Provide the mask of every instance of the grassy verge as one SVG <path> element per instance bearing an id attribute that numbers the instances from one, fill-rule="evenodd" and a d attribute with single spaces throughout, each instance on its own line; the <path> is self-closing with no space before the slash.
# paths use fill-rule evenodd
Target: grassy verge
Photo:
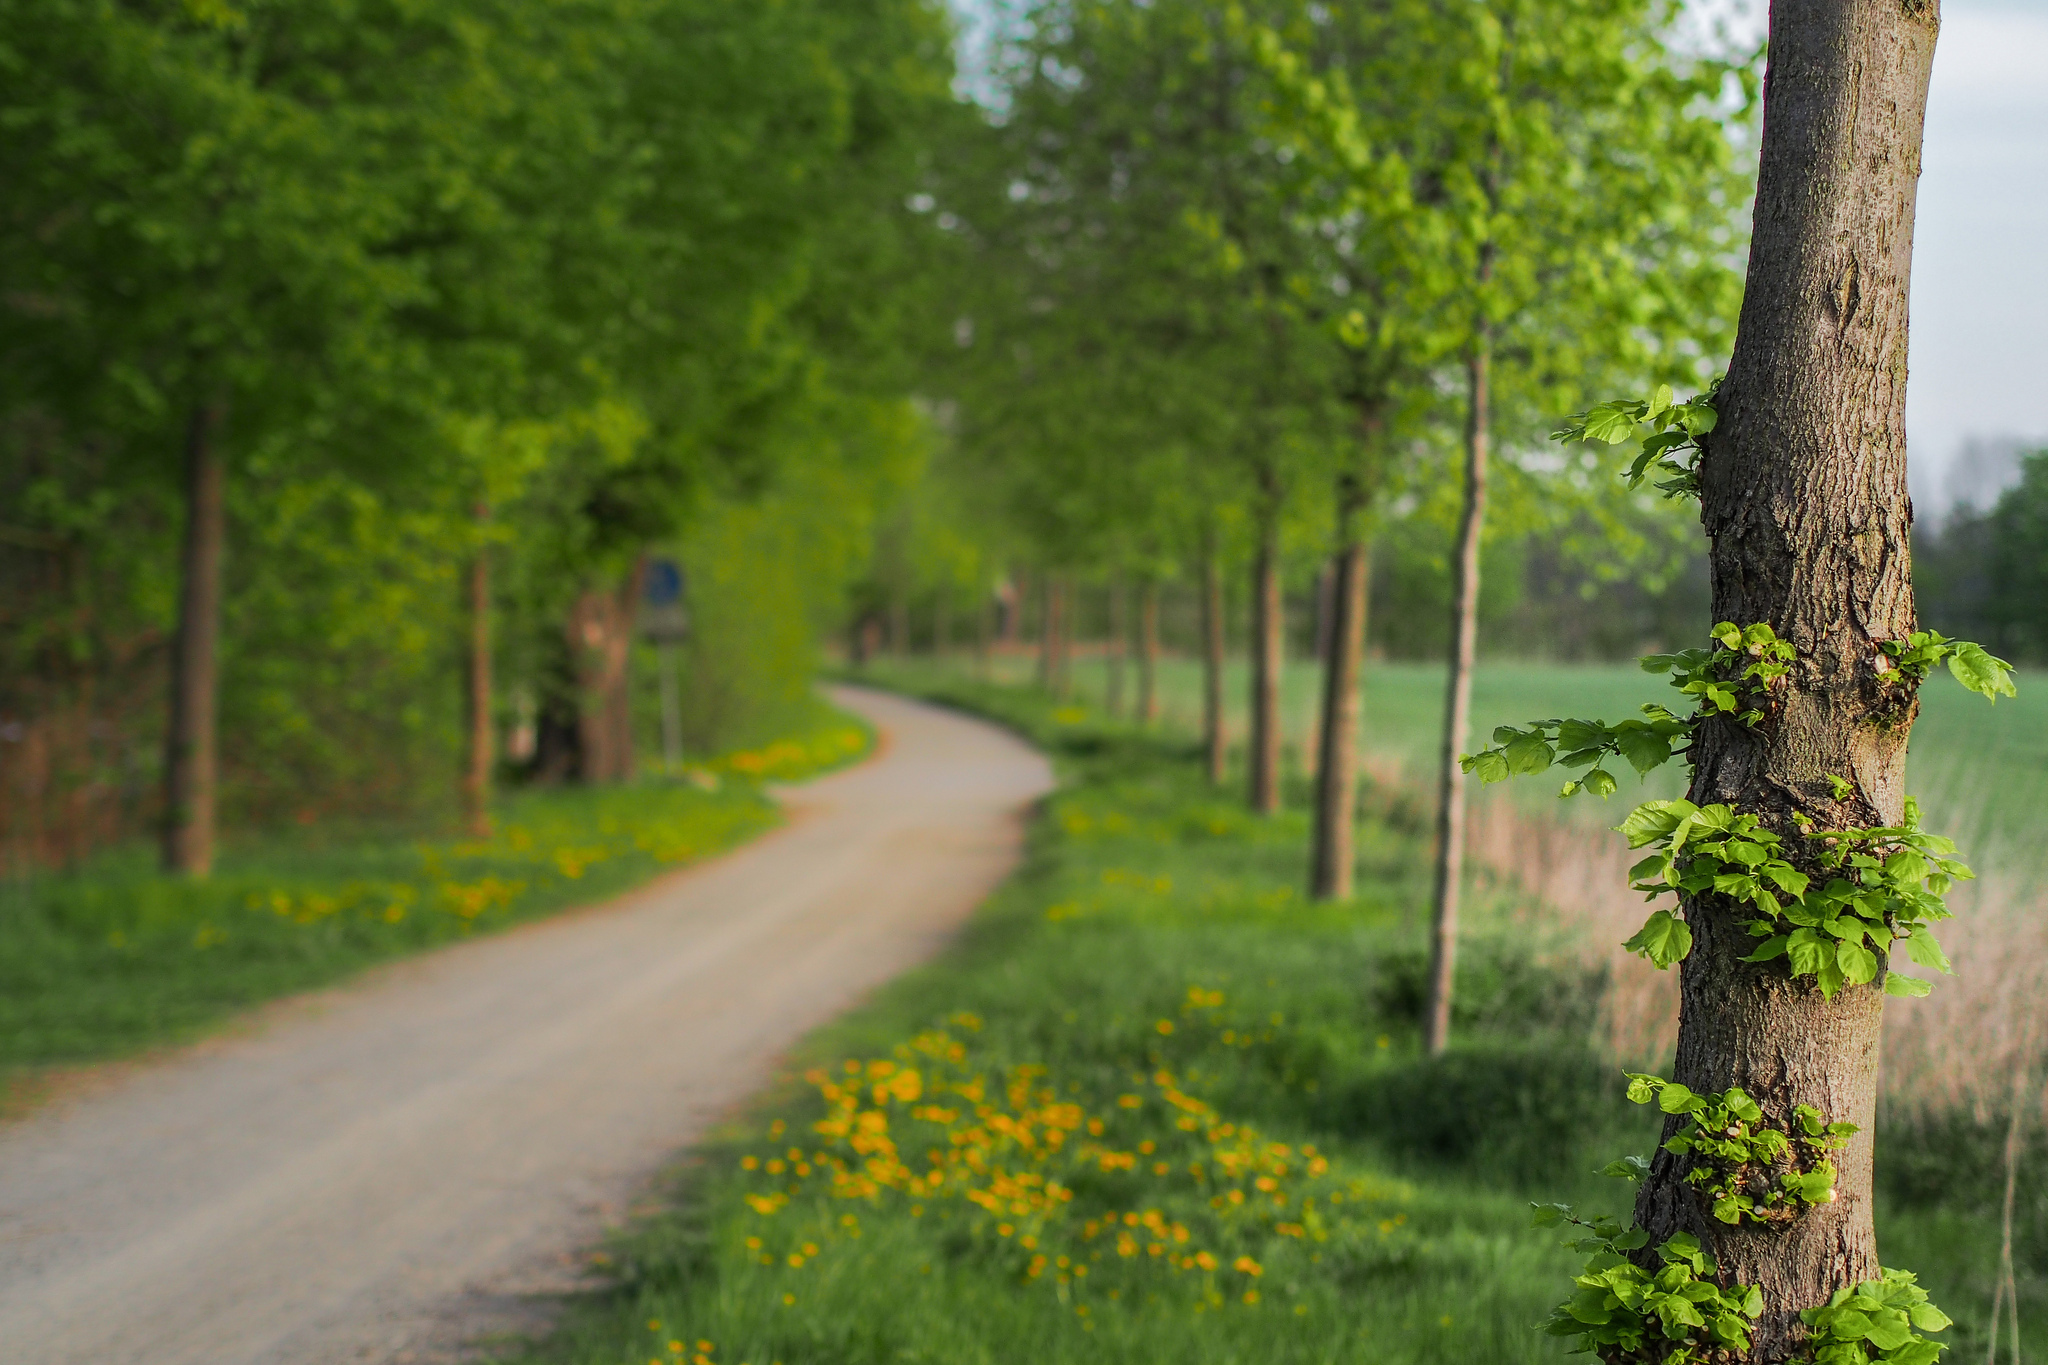
<path id="1" fill-rule="evenodd" d="M 1590 1173 L 1618 1153 L 1649 1150 L 1655 1121 L 1622 1100 L 1617 1069 L 1588 1043 L 1590 983 L 1544 954 L 1545 920 L 1509 886 L 1481 885 L 1461 972 L 1456 1049 L 1435 1063 L 1419 1055 L 1425 835 L 1397 814 L 1362 827 L 1363 895 L 1348 906 L 1310 906 L 1298 896 L 1305 822 L 1298 812 L 1260 821 L 1204 785 L 1184 742 L 1140 736 L 1014 689 L 925 672 L 895 673 L 893 681 L 1005 720 L 1056 755 L 1063 783 L 1036 826 L 1026 866 L 982 911 L 955 950 L 807 1042 L 798 1064 L 751 1118 L 700 1151 L 679 1177 L 673 1208 L 634 1227 L 600 1258 L 614 1287 L 576 1305 L 528 1365 L 876 1365 L 894 1361 L 1509 1362 L 1561 1359 L 1563 1345 L 1533 1329 L 1561 1295 L 1576 1258 L 1528 1224 L 1532 1198 L 1621 1213 L 1631 1189 Z M 1888 1262 L 1913 1267 L 1960 1319 L 1954 1345 L 1979 1351 L 1996 1231 L 1974 1193 L 1982 1171 L 1950 1198 L 1958 1148 L 1915 1145 L 1920 1195 L 1879 1209 Z"/>
<path id="2" fill-rule="evenodd" d="M 668 869 L 728 848 L 776 822 L 778 812 L 759 784 L 805 776 L 858 757 L 872 742 L 864 723 L 822 704 L 805 730 L 762 748 L 727 754 L 692 769 L 689 780 L 648 780 L 628 787 L 515 792 L 496 806 L 489 838 L 406 837 L 402 832 L 281 831 L 229 843 L 212 878 L 197 883 L 158 875 L 146 849 L 118 850 L 77 870 L 0 885 L 0 1077 L 24 1088 L 38 1068 L 96 1060 L 193 1035 L 238 1009 L 285 993 L 329 983 L 372 963 L 602 899 Z"/>

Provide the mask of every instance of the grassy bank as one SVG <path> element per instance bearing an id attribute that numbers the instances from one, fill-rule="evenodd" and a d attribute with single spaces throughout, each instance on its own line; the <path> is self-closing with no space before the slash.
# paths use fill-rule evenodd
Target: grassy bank
<path id="1" fill-rule="evenodd" d="M 275 831 L 228 840 L 213 877 L 194 882 L 159 875 L 147 848 L 119 849 L 71 871 L 0 883 L 0 1077 L 23 1087 L 38 1068 L 96 1060 L 187 1037 L 250 1004 L 339 979 L 369 964 L 615 895 L 661 872 L 732 846 L 776 822 L 776 806 L 761 792 L 762 781 L 795 779 L 845 762 L 868 749 L 871 735 L 858 720 L 821 704 L 804 730 L 759 749 L 730 753 L 696 767 L 687 780 L 648 780 L 621 788 L 532 790 L 510 794 L 495 806 L 489 838 L 450 838 L 445 831 L 321 829 Z"/>
<path id="2" fill-rule="evenodd" d="M 1559 1359 L 1562 1345 L 1532 1330 L 1564 1288 L 1574 1258 L 1529 1224 L 1527 1202 L 1540 1197 L 1620 1212 L 1630 1188 L 1589 1173 L 1616 1154 L 1648 1150 L 1655 1125 L 1621 1098 L 1618 1070 L 1589 1043 L 1595 981 L 1543 948 L 1553 927 L 1510 886 L 1480 881 L 1461 973 L 1456 1049 L 1435 1063 L 1420 1056 L 1422 832 L 1397 816 L 1371 818 L 1362 829 L 1363 895 L 1346 906 L 1309 906 L 1298 895 L 1306 824 L 1298 811 L 1261 821 L 1204 785 L 1184 741 L 1143 737 L 1015 690 L 899 671 L 895 679 L 1004 718 L 1055 753 L 1064 781 L 1036 826 L 1026 867 L 984 909 L 949 955 L 811 1040 L 780 1089 L 680 1173 L 675 1209 L 638 1225 L 605 1254 L 617 1286 L 573 1307 L 555 1337 L 522 1361 L 583 1365 L 686 1359 L 718 1365 L 864 1365 L 888 1361 L 1505 1362 Z M 1917 1268 L 1965 1325 L 1951 1335 L 1967 1346 L 1993 1249 L 1981 1211 L 1934 1199 L 1883 1210 L 1888 1261 Z"/>

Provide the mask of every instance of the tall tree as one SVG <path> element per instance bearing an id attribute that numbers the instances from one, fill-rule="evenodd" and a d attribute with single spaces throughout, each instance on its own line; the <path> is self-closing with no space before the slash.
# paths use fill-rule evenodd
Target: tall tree
<path id="1" fill-rule="evenodd" d="M 1908 287 L 1925 104 L 1938 24 L 1937 5 L 1880 0 L 1781 0 L 1772 7 L 1763 135 L 1748 278 L 1736 342 L 1699 475 L 1717 621 L 1767 624 L 1797 652 L 1790 673 L 1769 692 L 1756 725 L 1713 715 L 1700 724 L 1690 799 L 1755 814 L 1792 849 L 1805 849 L 1804 830 L 1901 825 L 1905 812 L 1905 747 L 1917 709 L 1916 684 L 1877 648 L 1914 632 L 1904 425 Z M 1787 1224 L 1753 1232 L 1719 1224 L 1688 1193 L 1686 1159 L 1660 1149 L 1639 1194 L 1636 1219 L 1656 1243 L 1682 1229 L 1699 1238 L 1732 1282 L 1758 1284 L 1764 1305 L 1751 1358 L 1785 1360 L 1806 1334 L 1798 1313 L 1879 1272 L 1870 1181 L 1884 976 L 1826 995 L 1776 962 L 1756 963 L 1737 905 L 1708 891 L 1685 900 L 1693 950 L 1683 960 L 1676 1079 L 1702 1093 L 1739 1087 L 1779 1121 L 1800 1103 L 1863 1129 L 1837 1157 L 1836 1197 Z"/>

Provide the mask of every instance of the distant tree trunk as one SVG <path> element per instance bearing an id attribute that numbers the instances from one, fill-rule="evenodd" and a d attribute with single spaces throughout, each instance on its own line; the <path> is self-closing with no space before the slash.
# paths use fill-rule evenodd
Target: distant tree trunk
<path id="1" fill-rule="evenodd" d="M 1316 812 L 1311 872 L 1311 894 L 1318 900 L 1348 900 L 1353 890 L 1355 797 L 1361 704 L 1360 685 L 1368 586 L 1368 548 L 1358 529 L 1363 496 L 1356 481 L 1344 480 L 1338 490 L 1338 548 L 1331 581 L 1317 773 Z"/>
<path id="2" fill-rule="evenodd" d="M 1759 814 L 1791 850 L 1802 850 L 1801 817 L 1821 829 L 1898 824 L 1903 813 L 1906 745 L 1918 698 L 1896 672 L 1878 673 L 1876 641 L 1901 639 L 1915 628 L 1904 424 L 1908 284 L 1924 113 L 1938 20 L 1935 4 L 1871 0 L 1779 0 L 1772 6 L 1764 130 L 1746 294 L 1701 478 L 1715 620 L 1769 624 L 1798 650 L 1793 671 L 1754 728 L 1720 717 L 1701 725 L 1689 798 Z M 1683 1228 L 1697 1236 L 1730 1280 L 1759 1284 L 1766 1309 L 1755 1334 L 1755 1360 L 1784 1360 L 1804 1333 L 1796 1314 L 1880 1270 L 1872 1219 L 1872 1157 L 1883 977 L 1828 999 L 1788 977 L 1783 962 L 1743 963 L 1753 943 L 1734 907 L 1707 894 L 1684 906 L 1695 943 L 1682 965 L 1676 1079 L 1699 1092 L 1740 1086 L 1780 1125 L 1799 1102 L 1863 1129 L 1837 1157 L 1837 1198 L 1766 1234 L 1731 1229 L 1706 1216 L 1685 1185 L 1686 1163 L 1659 1149 L 1639 1194 L 1635 1216 L 1656 1242 Z M 1854 784 L 1846 801 L 1831 795 L 1836 776 Z"/>
<path id="3" fill-rule="evenodd" d="M 1138 718 L 1141 724 L 1151 727 L 1158 719 L 1157 669 L 1160 649 L 1159 630 L 1159 589 L 1156 580 L 1147 579 L 1141 589 L 1138 668 Z"/>
<path id="4" fill-rule="evenodd" d="M 1430 1054 L 1442 1053 L 1448 1041 L 1456 955 L 1466 811 L 1463 773 L 1460 764 L 1469 722 L 1471 674 L 1475 656 L 1481 537 L 1485 507 L 1489 430 L 1489 395 L 1490 335 L 1482 327 L 1467 360 L 1468 408 L 1465 436 L 1464 496 L 1454 563 L 1451 646 L 1449 653 L 1436 834 L 1429 999 L 1425 1026 L 1425 1046 Z M 1482 283 L 1490 271 L 1482 265 Z"/>
<path id="5" fill-rule="evenodd" d="M 1212 785 L 1222 786 L 1227 776 L 1227 736 L 1223 686 L 1226 657 L 1223 584 L 1216 550 L 1212 538 L 1203 548 L 1202 610 L 1204 679 L 1204 741 L 1208 775 Z"/>
<path id="6" fill-rule="evenodd" d="M 1263 509 L 1253 569 L 1253 671 L 1250 706 L 1249 801 L 1253 811 L 1270 815 L 1281 809 L 1280 768 L 1281 751 L 1280 690 L 1284 628 L 1284 609 L 1280 577 L 1277 507 Z"/>
<path id="7" fill-rule="evenodd" d="M 947 657 L 952 630 L 950 594 L 942 588 L 936 595 L 933 610 L 933 626 L 932 653 L 935 658 L 942 660 Z"/>
<path id="8" fill-rule="evenodd" d="M 1054 659 L 1054 695 L 1060 702 L 1065 703 L 1072 697 L 1072 663 L 1076 630 L 1076 609 L 1071 585 L 1063 574 L 1055 577 L 1058 610 L 1054 633 L 1055 650 Z"/>
<path id="9" fill-rule="evenodd" d="M 1318 569 L 1315 587 L 1313 656 L 1320 661 L 1331 658 L 1330 634 L 1334 626 L 1336 579 L 1340 570 L 1338 562 L 1342 553 L 1341 548 Z"/>
<path id="10" fill-rule="evenodd" d="M 983 592 L 975 616 L 975 675 L 985 682 L 990 678 L 990 656 L 994 623 L 991 619 L 999 609 L 999 604 L 992 592 Z"/>
<path id="11" fill-rule="evenodd" d="M 182 551 L 180 608 L 173 665 L 171 706 L 166 740 L 163 863 L 165 870 L 197 878 L 209 875 L 215 847 L 218 756 L 218 650 L 222 598 L 221 578 L 225 536 L 225 464 L 217 444 L 222 413 L 219 404 L 206 401 L 189 415 L 186 440 L 186 525 Z"/>
<path id="12" fill-rule="evenodd" d="M 579 777 L 592 784 L 629 780 L 634 768 L 630 702 L 630 649 L 634 618 L 633 606 L 639 592 L 640 571 L 636 568 L 623 586 L 611 589 L 590 588 L 579 595 L 572 609 L 569 630 L 570 647 L 577 666 Z"/>
<path id="13" fill-rule="evenodd" d="M 490 606 L 490 581 L 488 549 L 480 544 L 471 562 L 468 587 L 469 604 L 468 695 L 469 749 L 463 788 L 466 824 L 473 837 L 489 835 L 488 803 L 493 755 L 492 661 Z M 488 520 L 489 509 L 479 504 L 475 516 L 480 524 Z"/>
<path id="14" fill-rule="evenodd" d="M 1112 718 L 1121 718 L 1124 712 L 1125 675 L 1128 626 L 1125 582 L 1120 574 L 1112 578 L 1107 590 L 1108 650 L 1106 662 L 1105 711 Z"/>

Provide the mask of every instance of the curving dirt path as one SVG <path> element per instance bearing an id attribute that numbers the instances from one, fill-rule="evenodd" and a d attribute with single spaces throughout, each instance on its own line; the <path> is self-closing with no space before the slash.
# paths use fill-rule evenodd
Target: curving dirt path
<path id="1" fill-rule="evenodd" d="M 879 983 L 930 954 L 1016 862 L 1025 807 L 1051 785 L 1046 762 L 1009 734 L 952 713 L 875 692 L 843 688 L 835 697 L 886 731 L 881 756 L 793 792 L 791 824 L 733 853 L 603 907 L 444 950 L 262 1014 L 253 1029 L 187 1051 L 0 1129 L 0 1361 L 16 1365 L 148 1360 L 153 1365 L 314 1365 L 451 1360 L 475 1333 L 519 1327 L 534 1295 L 575 1283 L 575 1251 L 617 1220 L 664 1162 L 762 1081 L 780 1050 Z"/>

